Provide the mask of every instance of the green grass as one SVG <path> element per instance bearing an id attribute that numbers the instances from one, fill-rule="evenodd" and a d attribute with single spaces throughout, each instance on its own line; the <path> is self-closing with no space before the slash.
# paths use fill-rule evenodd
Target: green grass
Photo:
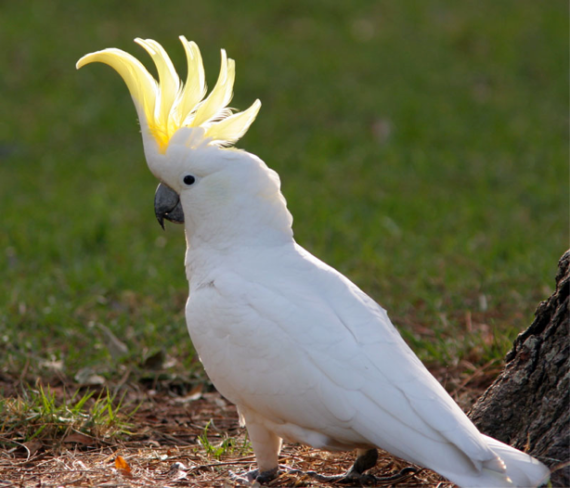
<path id="1" fill-rule="evenodd" d="M 196 368 L 182 313 L 187 288 L 183 266 L 184 241 L 181 229 L 171 226 L 163 233 L 154 220 L 152 205 L 155 180 L 146 168 L 135 112 L 123 81 L 102 64 L 75 72 L 74 64 L 84 53 L 115 46 L 137 55 L 149 67 L 147 55 L 131 41 L 138 36 L 161 41 L 184 76 L 183 51 L 176 37 L 181 33 L 201 46 L 210 87 L 217 77 L 220 47 L 238 62 L 234 107 L 247 108 L 258 96 L 264 104 L 257 120 L 239 146 L 258 155 L 280 173 L 299 243 L 346 274 L 385 307 L 423 360 L 448 364 L 467 358 L 476 364 L 502 357 L 517 333 L 530 323 L 536 304 L 551 291 L 557 260 L 568 245 L 568 20 L 566 3 L 558 0 L 351 2 L 339 1 L 143 2 L 33 2 L 6 2 L 0 17 L 0 107 L 0 368 L 0 372 L 51 376 L 46 364 L 59 363 L 62 374 L 72 378 L 84 367 L 111 379 L 123 375 L 126 368 L 139 368 L 150 354 L 166 350 L 173 374 Z M 104 324 L 126 347 L 123 355 L 111 355 L 108 338 L 97 324 Z"/>
<path id="2" fill-rule="evenodd" d="M 241 457 L 252 452 L 252 449 L 247 434 L 241 439 L 230 437 L 225 434 L 223 436 L 215 435 L 215 439 L 213 443 L 209 438 L 213 436 L 209 431 L 212 423 L 211 419 L 203 429 L 203 433 L 199 435 L 197 440 L 201 447 L 207 455 L 216 459 L 219 461 L 224 456 L 239 456 Z"/>
<path id="3" fill-rule="evenodd" d="M 115 402 L 115 396 L 110 395 L 108 391 L 95 398 L 93 392 L 83 394 L 75 393 L 68 399 L 63 395 L 58 399 L 53 391 L 40 387 L 23 389 L 19 396 L 8 398 L 0 398 L 0 446 L 8 447 L 21 446 L 35 440 L 39 442 L 47 439 L 52 446 L 54 441 L 64 442 L 73 435 L 86 436 L 84 441 L 95 443 L 105 438 L 129 433 L 130 426 L 124 412 L 122 401 Z"/>

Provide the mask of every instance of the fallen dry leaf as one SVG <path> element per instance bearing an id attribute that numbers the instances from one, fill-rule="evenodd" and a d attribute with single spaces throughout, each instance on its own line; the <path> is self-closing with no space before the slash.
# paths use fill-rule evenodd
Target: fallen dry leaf
<path id="1" fill-rule="evenodd" d="M 93 438 L 84 434 L 77 432 L 73 432 L 64 439 L 64 443 L 73 443 L 82 444 L 88 446 L 93 445 L 97 442 Z"/>
<path id="2" fill-rule="evenodd" d="M 33 440 L 29 441 L 22 444 L 26 448 L 28 452 L 28 456 L 32 456 L 43 446 L 41 441 L 37 440 Z"/>
<path id="3" fill-rule="evenodd" d="M 118 455 L 115 459 L 115 466 L 118 471 L 123 475 L 131 477 L 132 475 L 132 471 L 130 466 L 127 462 L 122 456 Z"/>
<path id="4" fill-rule="evenodd" d="M 178 398 L 175 401 L 178 403 L 183 404 L 191 402 L 198 400 L 202 398 L 202 394 L 203 384 L 199 383 L 191 389 L 189 393 L 184 397 Z"/>

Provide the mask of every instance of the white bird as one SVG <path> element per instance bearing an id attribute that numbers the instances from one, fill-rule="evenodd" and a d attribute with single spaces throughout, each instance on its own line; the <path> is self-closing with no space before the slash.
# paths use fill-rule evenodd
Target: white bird
<path id="1" fill-rule="evenodd" d="M 197 45 L 181 37 L 188 63 L 188 78 L 182 85 L 166 52 L 156 41 L 135 39 L 155 61 L 159 77 L 158 83 L 135 57 L 115 48 L 88 54 L 78 61 L 77 68 L 92 62 L 103 62 L 114 68 L 126 82 L 138 113 L 148 167 L 161 182 L 155 196 L 155 212 L 162 226 L 163 219 L 184 223 L 188 247 L 184 261 L 190 290 L 186 308 L 187 324 L 192 341 L 214 386 L 236 406 L 247 428 L 258 466 L 248 477 L 263 482 L 278 473 L 278 458 L 283 440 L 334 451 L 357 449 L 360 456 L 349 474 L 355 478 L 375 464 L 378 447 L 412 463 L 432 469 L 462 487 L 534 487 L 547 480 L 550 470 L 528 455 L 480 433 L 454 401 L 409 348 L 391 322 L 385 310 L 341 274 L 306 251 L 294 241 L 291 215 L 281 192 L 279 176 L 255 155 L 229 147 L 245 133 L 261 108 L 258 100 L 245 112 L 233 114 L 226 108 L 232 96 L 235 66 L 222 49 L 221 71 L 217 83 L 207 99 L 201 55 Z"/>

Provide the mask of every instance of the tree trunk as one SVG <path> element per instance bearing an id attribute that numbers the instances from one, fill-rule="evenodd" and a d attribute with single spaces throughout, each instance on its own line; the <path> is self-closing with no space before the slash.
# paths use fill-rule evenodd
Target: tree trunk
<path id="1" fill-rule="evenodd" d="M 552 469 L 552 486 L 570 487 L 570 467 L 568 463 L 570 455 L 570 421 L 569 408 L 570 376 L 569 317 L 570 249 L 560 259 L 556 282 L 556 292 L 538 307 L 532 325 L 518 336 L 511 351 L 507 354 L 505 368 L 498 378 L 478 400 L 469 414 L 472 420 L 482 432 L 528 453 L 539 459 Z"/>

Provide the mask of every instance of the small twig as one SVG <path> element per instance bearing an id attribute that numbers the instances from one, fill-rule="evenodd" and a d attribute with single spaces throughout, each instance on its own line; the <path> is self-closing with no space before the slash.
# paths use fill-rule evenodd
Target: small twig
<path id="1" fill-rule="evenodd" d="M 25 379 L 30 363 L 30 361 L 29 356 L 26 360 L 26 361 L 19 378 L 19 384 L 24 384 Z"/>
<path id="2" fill-rule="evenodd" d="M 480 367 L 475 369 L 476 370 L 457 386 L 456 390 L 461 390 L 465 388 L 468 384 L 476 378 L 482 375 L 488 369 L 499 361 L 499 359 L 492 359 L 485 364 Z"/>
<path id="3" fill-rule="evenodd" d="M 79 477 L 68 481 L 60 481 L 54 484 L 41 484 L 42 488 L 61 487 L 59 486 L 71 485 L 75 484 L 80 481 L 85 477 L 82 473 Z"/>
<path id="4" fill-rule="evenodd" d="M 205 468 L 222 466 L 229 465 L 245 465 L 250 464 L 254 461 L 252 460 L 248 460 L 250 461 L 241 461 L 225 462 L 221 462 L 202 465 L 195 466 L 190 469 L 194 470 L 197 470 Z"/>
<path id="5" fill-rule="evenodd" d="M 6 442 L 12 443 L 19 446 L 23 448 L 27 451 L 27 456 L 26 460 L 22 462 L 16 464 L 23 464 L 27 463 L 30 459 L 32 455 L 31 452 L 28 447 L 24 444 L 13 440 L 8 438 L 0 437 L 0 440 Z"/>
<path id="6" fill-rule="evenodd" d="M 160 433 L 161 437 L 177 443 L 184 443 L 188 446 L 196 447 L 196 445 L 197 444 L 182 440 L 180 437 L 176 437 L 166 433 Z"/>

